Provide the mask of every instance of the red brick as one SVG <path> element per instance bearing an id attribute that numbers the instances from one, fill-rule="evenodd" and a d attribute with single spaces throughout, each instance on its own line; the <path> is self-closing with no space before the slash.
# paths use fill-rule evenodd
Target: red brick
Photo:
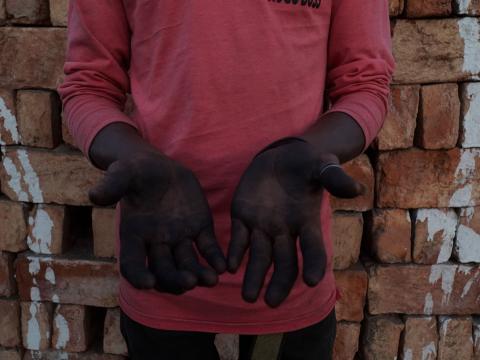
<path id="1" fill-rule="evenodd" d="M 473 320 L 473 333 L 474 353 L 474 360 L 480 360 L 480 317 L 474 317 Z"/>
<path id="2" fill-rule="evenodd" d="M 461 149 L 456 148 L 446 151 L 429 151 L 414 149 L 381 153 L 378 160 L 376 185 L 377 189 L 377 206 L 381 208 L 435 208 L 473 206 L 480 202 L 480 187 L 474 185 L 480 183 L 480 171 L 476 171 L 480 166 L 480 149 Z"/>
<path id="3" fill-rule="evenodd" d="M 33 350 L 45 350 L 50 347 L 51 339 L 52 319 L 53 307 L 52 303 L 30 302 L 21 302 L 21 321 L 23 345 L 26 349 Z"/>
<path id="4" fill-rule="evenodd" d="M 458 219 L 454 210 L 450 209 L 419 209 L 416 213 L 413 252 L 413 259 L 415 263 L 430 264 L 443 263 L 448 261 L 451 256 Z"/>
<path id="5" fill-rule="evenodd" d="M 0 347 L 0 359 L 5 360 L 22 360 L 23 356 L 23 349 L 1 349 Z"/>
<path id="6" fill-rule="evenodd" d="M 480 147 L 480 126 L 478 126 L 479 122 L 480 104 L 480 83 L 464 83 L 460 85 L 461 108 L 460 125 L 460 132 L 459 145 L 463 148 Z"/>
<path id="7" fill-rule="evenodd" d="M 51 148 L 58 146 L 61 140 L 60 117 L 58 109 L 60 105 L 57 97 L 53 92 L 37 90 L 21 90 L 17 92 L 17 113 L 18 123 L 22 144 L 28 146 Z"/>
<path id="8" fill-rule="evenodd" d="M 455 83 L 451 84 L 438 84 L 421 86 L 421 103 L 415 137 L 415 144 L 419 147 L 426 149 L 448 149 L 453 148 L 457 144 L 459 131 L 460 103 L 458 92 L 458 85 Z"/>
<path id="9" fill-rule="evenodd" d="M 81 352 L 86 351 L 90 343 L 93 330 L 91 327 L 92 314 L 89 307 L 78 305 L 70 305 L 58 304 L 55 310 L 53 321 L 53 327 L 52 348 L 72 352 Z"/>
<path id="10" fill-rule="evenodd" d="M 94 255 L 98 257 L 115 257 L 115 209 L 94 207 L 92 211 L 93 241 L 94 241 Z"/>
<path id="11" fill-rule="evenodd" d="M 67 18 L 68 4 L 68 0 L 50 0 L 50 14 L 51 22 L 53 26 L 67 26 Z"/>
<path id="12" fill-rule="evenodd" d="M 122 356 L 108 354 L 98 353 L 90 351 L 81 353 L 71 353 L 60 351 L 47 350 L 49 351 L 27 351 L 24 356 L 23 360 L 58 360 L 62 359 L 75 360 L 127 360 L 127 358 Z"/>
<path id="13" fill-rule="evenodd" d="M 334 256 L 333 260 L 334 264 L 334 269 L 338 270 L 345 269 L 356 263 L 358 260 L 359 255 L 363 229 L 363 218 L 361 213 L 350 213 L 336 212 L 333 214 L 332 229 L 332 234 L 334 249 Z"/>
<path id="14" fill-rule="evenodd" d="M 472 320 L 471 317 L 455 317 L 441 316 L 439 319 L 439 327 L 438 360 L 463 359 L 472 359 L 473 357 Z"/>
<path id="15" fill-rule="evenodd" d="M 392 16 L 396 16 L 400 15 L 403 11 L 404 5 L 404 0 L 389 0 L 389 15 Z"/>
<path id="16" fill-rule="evenodd" d="M 342 321 L 337 323 L 336 335 L 333 352 L 333 360 L 353 360 L 358 350 L 360 331 L 360 323 L 344 322 Z"/>
<path id="17" fill-rule="evenodd" d="M 117 305 L 117 291 L 118 277 L 114 262 L 97 261 L 74 259 L 65 259 L 36 256 L 28 256 L 20 255 L 17 262 L 16 275 L 19 288 L 19 295 L 22 300 L 51 301 L 58 303 L 65 303 L 105 307 L 112 307 Z"/>
<path id="18" fill-rule="evenodd" d="M 449 16 L 452 12 L 452 0 L 408 0 L 406 4 L 406 13 L 407 17 L 415 18 L 418 17 L 441 16 Z"/>
<path id="19" fill-rule="evenodd" d="M 124 339 L 120 331 L 120 310 L 117 308 L 113 309 L 108 309 L 106 315 L 104 327 L 103 348 L 103 352 L 119 355 L 127 355 L 128 353 L 127 347 Z"/>
<path id="20" fill-rule="evenodd" d="M 365 331 L 363 331 L 361 348 L 364 360 L 373 360 L 396 359 L 398 351 L 401 333 L 404 327 L 403 323 L 397 316 L 372 316 L 367 318 L 365 324 Z"/>
<path id="21" fill-rule="evenodd" d="M 479 15 L 480 13 L 480 1 L 478 0 L 455 0 L 454 3 L 455 12 L 456 14 L 469 15 Z"/>
<path id="22" fill-rule="evenodd" d="M 385 263 L 398 263 L 411 261 L 411 222 L 408 210 L 396 209 L 374 209 L 371 214 L 367 217 L 368 239 L 371 251 L 378 261 Z"/>
<path id="23" fill-rule="evenodd" d="M 42 254 L 62 254 L 71 244 L 71 238 L 66 232 L 71 221 L 70 217 L 64 206 L 59 205 L 39 204 L 34 206 L 28 220 L 29 224 L 29 229 L 27 241 L 31 251 Z"/>
<path id="24" fill-rule="evenodd" d="M 47 24 L 49 19 L 48 0 L 6 0 L 6 5 L 7 15 L 10 21 L 15 24 Z"/>
<path id="25" fill-rule="evenodd" d="M 20 311 L 19 304 L 16 300 L 12 300 L 0 299 L 0 346 L 7 347 L 16 347 L 21 345 L 20 320 Z"/>
<path id="26" fill-rule="evenodd" d="M 0 144 L 2 145 L 6 144 L 7 145 L 18 144 L 20 140 L 20 136 L 18 130 L 18 126 L 16 116 L 16 109 L 14 95 L 13 91 L 0 89 Z"/>
<path id="27" fill-rule="evenodd" d="M 345 320 L 346 321 L 362 321 L 364 313 L 363 311 L 366 299 L 367 285 L 368 280 L 366 271 L 360 263 L 354 264 L 354 266 L 347 270 L 335 271 L 335 277 L 336 283 L 342 297 L 336 302 L 336 317 L 337 321 Z"/>
<path id="28" fill-rule="evenodd" d="M 480 304 L 480 266 L 472 266 L 452 264 L 440 264 L 428 266 L 427 265 L 378 265 L 369 267 L 368 292 L 368 299 L 369 313 L 374 314 L 396 313 L 432 315 L 430 314 L 470 314 L 478 311 Z"/>
<path id="29" fill-rule="evenodd" d="M 102 172 L 91 165 L 81 153 L 71 151 L 60 146 L 54 151 L 47 151 L 39 149 L 11 148 L 6 149 L 6 155 L 0 168 L 0 175 L 2 192 L 12 200 L 39 203 L 50 203 L 78 205 L 91 205 L 88 196 L 88 190 L 95 185 L 103 177 Z"/>
<path id="30" fill-rule="evenodd" d="M 14 202 L 0 198 L 0 251 L 19 252 L 27 249 L 26 239 L 27 233 L 26 217 L 27 207 L 22 203 Z"/>
<path id="31" fill-rule="evenodd" d="M 405 19 L 397 20 L 393 29 L 392 47 L 397 66 L 393 76 L 393 83 L 413 84 L 424 83 L 452 82 L 476 78 L 480 72 L 480 65 L 473 55 L 478 38 L 474 29 L 478 26 L 480 19 L 471 17 L 460 18 L 415 20 Z M 465 51 L 471 55 L 464 56 Z"/>
<path id="32" fill-rule="evenodd" d="M 401 360 L 426 359 L 436 359 L 438 346 L 437 322 L 435 317 L 413 316 L 408 316 L 405 320 L 405 329 L 403 333 L 400 350 L 401 352 Z"/>
<path id="33" fill-rule="evenodd" d="M 382 150 L 391 150 L 395 149 L 408 148 L 413 146 L 417 115 L 418 111 L 420 94 L 420 85 L 414 85 L 412 86 L 392 86 L 389 98 L 389 109 L 384 123 L 374 142 L 377 149 Z"/>
<path id="34" fill-rule="evenodd" d="M 14 278 L 13 267 L 13 263 L 14 255 L 10 253 L 4 253 L 0 252 L 0 296 L 9 297 L 16 293 L 16 284 Z"/>
<path id="35" fill-rule="evenodd" d="M 0 58 L 0 87 L 14 88 L 31 87 L 39 87 L 55 90 L 64 79 L 63 67 L 65 59 L 66 47 L 66 29 L 56 28 L 36 28 L 5 27 L 0 29 L 0 52 L 2 55 Z M 42 66 L 38 66 L 40 58 Z M 9 0 L 13 2 L 18 0 Z"/>
<path id="36" fill-rule="evenodd" d="M 373 170 L 368 158 L 365 154 L 363 154 L 344 164 L 343 167 L 346 173 L 365 186 L 367 190 L 365 194 L 352 199 L 342 199 L 331 196 L 331 205 L 332 209 L 337 210 L 365 211 L 373 208 L 374 190 L 374 177 Z"/>

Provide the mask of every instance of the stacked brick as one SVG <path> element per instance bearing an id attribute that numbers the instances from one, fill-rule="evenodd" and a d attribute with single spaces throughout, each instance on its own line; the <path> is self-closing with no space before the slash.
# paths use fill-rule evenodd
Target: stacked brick
<path id="1" fill-rule="evenodd" d="M 344 166 L 349 173 L 368 187 L 366 194 L 353 200 L 332 199 L 335 276 L 342 296 L 336 305 L 338 323 L 334 358 L 338 360 L 365 359 L 454 359 L 463 360 L 480 359 L 480 5 L 477 0 L 390 0 L 393 51 L 397 62 L 386 123 L 368 151 Z M 116 290 L 118 278 L 114 256 L 114 209 L 95 207 L 88 201 L 87 192 L 103 175 L 87 162 L 76 147 L 61 118 L 61 106 L 55 89 L 62 80 L 66 37 L 66 0 L 0 0 L 0 142 L 1 148 L 0 185 L 0 359 L 124 359 L 127 351 L 120 333 Z M 238 337 L 221 333 L 216 342 L 225 359 L 236 359 Z"/>

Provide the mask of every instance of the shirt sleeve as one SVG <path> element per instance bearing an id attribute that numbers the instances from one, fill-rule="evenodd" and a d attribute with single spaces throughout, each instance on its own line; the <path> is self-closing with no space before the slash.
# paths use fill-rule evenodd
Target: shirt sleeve
<path id="1" fill-rule="evenodd" d="M 326 84 L 325 88 L 326 94 L 332 105 L 324 114 L 336 111 L 347 113 L 359 124 L 363 131 L 365 138 L 364 152 L 382 128 L 388 111 L 388 98 L 390 94 L 390 83 L 396 66 L 392 52 L 388 6 L 388 0 L 371 0 L 367 1 L 349 0 L 333 0 L 328 47 Z"/>
<path id="2" fill-rule="evenodd" d="M 129 124 L 138 129 L 138 125 L 123 113 L 127 93 L 130 89 L 128 70 L 130 59 L 130 31 L 122 1 L 116 0 L 70 0 L 68 11 L 68 27 L 66 59 L 64 65 L 65 80 L 57 87 L 62 103 L 67 127 L 76 144 L 87 158 L 93 164 L 88 151 L 95 136 L 105 126 L 113 122 L 123 122 Z"/>

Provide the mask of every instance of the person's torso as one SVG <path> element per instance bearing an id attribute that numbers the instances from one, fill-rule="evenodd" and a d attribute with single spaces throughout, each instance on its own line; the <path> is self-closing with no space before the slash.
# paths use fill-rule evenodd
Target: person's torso
<path id="1" fill-rule="evenodd" d="M 319 117 L 323 104 L 327 46 L 331 6 L 331 0 L 295 0 L 285 1 L 254 0 L 240 1 L 226 0 L 218 1 L 196 0 L 124 0 L 132 33 L 130 74 L 132 94 L 135 106 L 133 117 L 140 124 L 144 137 L 168 155 L 182 162 L 196 173 L 208 193 L 227 181 L 235 182 L 254 154 L 267 144 L 281 137 L 301 133 Z"/>
<path id="2" fill-rule="evenodd" d="M 143 137 L 166 154 L 187 166 L 195 173 L 203 187 L 213 212 L 217 236 L 222 248 L 226 250 L 230 236 L 229 208 L 232 195 L 241 175 L 255 154 L 266 145 L 282 137 L 301 134 L 317 120 L 323 108 L 328 38 L 332 0 L 248 0 L 244 1 L 170 0 L 123 0 L 132 32 L 130 74 L 132 95 L 134 102 L 133 119 L 139 124 Z M 130 302 L 132 316 L 142 307 L 148 307 L 148 317 L 136 317 L 153 326 L 165 323 L 154 319 L 175 318 L 188 329 L 194 324 L 185 325 L 186 318 L 207 324 L 223 322 L 261 324 L 276 322 L 281 329 L 290 318 L 306 317 L 319 306 L 330 306 L 335 297 L 332 267 L 332 246 L 330 237 L 329 206 L 325 197 L 320 215 L 328 260 L 327 277 L 314 289 L 308 289 L 300 277 L 282 309 L 272 314 L 261 300 L 255 305 L 245 303 L 240 296 L 243 267 L 234 275 L 224 274 L 214 289 L 198 288 L 180 297 L 167 295 L 156 296 L 154 292 L 138 291 L 122 281 L 123 304 Z M 258 327 L 244 328 L 249 332 Z"/>

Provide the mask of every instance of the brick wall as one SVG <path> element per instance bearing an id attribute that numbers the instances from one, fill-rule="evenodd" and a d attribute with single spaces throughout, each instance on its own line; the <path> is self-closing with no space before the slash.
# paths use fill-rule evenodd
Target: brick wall
<path id="1" fill-rule="evenodd" d="M 397 61 L 388 118 L 380 134 L 367 152 L 345 166 L 346 170 L 370 188 L 363 197 L 348 201 L 335 199 L 334 229 L 336 278 L 343 297 L 337 304 L 338 324 L 335 360 L 355 359 L 480 359 L 480 170 L 480 68 L 480 1 L 474 0 L 390 0 L 394 54 Z M 87 197 L 87 190 L 101 178 L 101 172 L 91 167 L 73 143 L 62 121 L 60 101 L 54 89 L 61 82 L 66 36 L 66 0 L 0 0 L 0 142 L 2 150 L 0 209 L 0 359 L 124 359 L 126 349 L 119 332 L 119 315 L 115 292 L 117 283 L 113 255 L 113 209 L 93 207 Z M 235 336 L 221 335 L 217 339 L 227 359 L 233 359 L 235 351 L 228 345 L 235 342 Z"/>

